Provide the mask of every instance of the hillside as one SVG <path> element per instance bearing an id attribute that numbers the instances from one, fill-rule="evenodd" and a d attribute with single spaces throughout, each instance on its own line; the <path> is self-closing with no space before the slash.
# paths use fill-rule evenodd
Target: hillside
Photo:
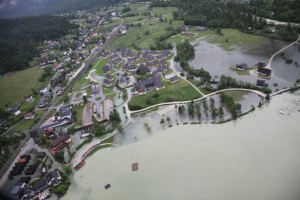
<path id="1" fill-rule="evenodd" d="M 106 6 L 115 5 L 115 4 L 124 1 L 118 0 L 25 0 L 27 1 L 19 0 L 14 0 L 15 4 L 12 5 L 12 2 L 8 0 L 3 0 L 5 1 L 0 2 L 0 18 L 13 18 L 27 16 L 52 14 L 61 13 L 72 10 L 79 10 L 88 9 L 96 7 L 102 7 Z"/>
<path id="2" fill-rule="evenodd" d="M 37 48 L 40 42 L 47 39 L 51 39 L 58 38 L 68 33 L 76 27 L 70 24 L 66 19 L 61 17 L 47 16 L 41 16 L 39 17 L 28 17 L 16 19 L 4 20 L 0 20 L 0 74 L 13 71 L 24 69 L 28 67 L 28 64 L 34 57 L 40 55 Z"/>

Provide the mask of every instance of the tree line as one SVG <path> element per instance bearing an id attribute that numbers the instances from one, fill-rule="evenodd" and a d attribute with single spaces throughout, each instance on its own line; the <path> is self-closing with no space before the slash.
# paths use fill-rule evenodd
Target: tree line
<path id="1" fill-rule="evenodd" d="M 188 65 L 188 61 L 194 59 L 195 57 L 195 52 L 194 47 L 187 41 L 189 40 L 185 40 L 184 42 L 178 44 L 176 48 L 177 48 L 177 54 L 175 58 L 174 57 L 175 61 L 179 62 L 181 66 L 189 75 L 197 77 L 200 77 L 203 83 L 211 80 L 211 75 L 205 70 L 203 68 L 199 69 L 194 69 Z"/>
<path id="2" fill-rule="evenodd" d="M 28 67 L 30 61 L 35 57 L 39 56 L 39 52 L 38 47 L 41 42 L 45 40 L 58 38 L 67 34 L 72 30 L 75 30 L 75 25 L 70 24 L 66 18 L 55 16 L 42 16 L 38 17 L 27 17 L 15 19 L 4 20 L 0 20 L 0 74 L 14 71 L 24 69 Z"/>

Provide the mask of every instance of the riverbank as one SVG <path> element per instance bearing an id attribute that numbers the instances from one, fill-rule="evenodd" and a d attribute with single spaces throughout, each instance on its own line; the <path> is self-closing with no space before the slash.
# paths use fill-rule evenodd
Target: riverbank
<path id="1" fill-rule="evenodd" d="M 299 196 L 298 189 L 300 182 L 300 159 L 298 155 L 300 143 L 300 136 L 297 125 L 300 119 L 300 97 L 289 94 L 285 94 L 274 97 L 268 105 L 235 121 L 224 124 L 214 125 L 210 124 L 178 126 L 167 129 L 156 136 L 133 144 L 111 149 L 104 149 L 96 153 L 88 159 L 85 167 L 80 170 L 74 175 L 72 184 L 68 193 L 63 199 L 96 199 L 100 196 L 106 199 L 187 199 L 244 199 L 279 200 L 284 199 L 291 200 Z M 131 163 L 139 162 L 139 171 L 131 172 Z M 107 184 L 111 184 L 111 188 L 107 190 L 103 187 Z M 286 114 L 279 114 L 280 109 Z"/>

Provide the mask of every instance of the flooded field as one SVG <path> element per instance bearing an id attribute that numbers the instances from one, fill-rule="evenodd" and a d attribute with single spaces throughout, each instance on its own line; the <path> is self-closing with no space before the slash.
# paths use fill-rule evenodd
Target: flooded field
<path id="1" fill-rule="evenodd" d="M 131 199 L 135 200 L 146 199 L 209 199 L 238 200 L 242 199 L 257 200 L 296 200 L 300 195 L 299 189 L 300 183 L 300 136 L 298 123 L 300 119 L 300 95 L 284 94 L 273 98 L 269 104 L 235 121 L 221 124 L 182 125 L 164 129 L 150 138 L 127 145 L 111 149 L 104 149 L 96 153 L 88 159 L 85 166 L 74 175 L 70 189 L 63 200 L 76 199 Z M 135 172 L 131 171 L 131 164 L 138 162 L 139 170 Z M 141 130 L 132 128 L 123 136 L 126 137 L 128 132 L 135 132 L 138 136 Z M 112 186 L 108 189 L 103 188 L 108 184 Z M 160 130 L 153 127 L 153 132 Z M 284 114 L 278 112 L 283 110 Z"/>
<path id="2" fill-rule="evenodd" d="M 190 66 L 196 69 L 202 68 L 208 71 L 212 76 L 212 77 L 224 75 L 230 76 L 235 78 L 238 80 L 242 80 L 246 82 L 256 83 L 257 77 L 250 75 L 239 75 L 235 72 L 230 69 L 230 67 L 234 67 L 238 64 L 245 63 L 249 66 L 253 66 L 259 62 L 267 62 L 273 54 L 288 44 L 288 43 L 283 42 L 269 39 L 269 45 L 264 46 L 259 48 L 251 49 L 251 47 L 243 49 L 237 49 L 233 51 L 226 51 L 221 48 L 217 45 L 211 44 L 203 40 L 199 40 L 194 43 L 195 49 L 195 59 L 189 62 Z M 294 65 L 292 64 L 288 66 L 283 59 L 277 59 L 278 55 L 272 62 L 273 72 L 271 79 L 267 81 L 271 89 L 276 90 L 277 88 L 281 89 L 284 87 L 288 87 L 294 84 L 295 80 L 300 77 L 300 68 L 295 69 L 290 66 Z M 299 45 L 294 45 L 285 51 L 288 58 L 292 58 L 299 63 L 300 55 L 298 48 Z M 274 83 L 278 84 L 278 87 L 273 87 Z"/>

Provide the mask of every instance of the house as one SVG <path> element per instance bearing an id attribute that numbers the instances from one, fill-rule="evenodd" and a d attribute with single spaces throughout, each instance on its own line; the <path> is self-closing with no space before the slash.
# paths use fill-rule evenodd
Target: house
<path id="1" fill-rule="evenodd" d="M 103 68 L 103 72 L 106 73 L 110 72 L 110 67 L 107 63 Z"/>
<path id="2" fill-rule="evenodd" d="M 98 92 L 100 87 L 97 85 L 92 85 L 91 88 L 91 92 L 93 93 L 97 93 Z"/>
<path id="3" fill-rule="evenodd" d="M 45 99 L 43 99 L 39 101 L 38 104 L 38 108 L 45 108 L 47 103 Z"/>
<path id="4" fill-rule="evenodd" d="M 40 90 L 40 94 L 42 95 L 46 92 L 48 91 L 46 87 L 41 87 Z"/>
<path id="5" fill-rule="evenodd" d="M 176 83 L 178 81 L 178 77 L 176 75 L 172 77 L 168 80 L 173 84 Z"/>
<path id="6" fill-rule="evenodd" d="M 29 176 L 25 176 L 27 177 L 21 177 L 19 181 L 20 182 L 24 182 L 22 183 L 28 184 L 31 179 L 31 177 Z"/>
<path id="7" fill-rule="evenodd" d="M 141 67 L 135 72 L 139 75 L 144 75 L 149 73 L 151 71 L 146 67 Z"/>
<path id="8" fill-rule="evenodd" d="M 35 112 L 29 112 L 24 115 L 24 119 L 27 119 L 25 120 L 29 119 L 33 119 L 35 116 Z"/>
<path id="9" fill-rule="evenodd" d="M 44 130 L 44 134 L 47 138 L 52 139 L 50 138 L 56 137 L 56 135 L 54 129 L 55 128 L 48 128 Z"/>
<path id="10" fill-rule="evenodd" d="M 38 164 L 33 164 L 31 165 L 30 165 L 26 168 L 25 173 L 27 175 L 29 175 L 34 174 L 38 166 Z"/>
<path id="11" fill-rule="evenodd" d="M 42 151 L 38 152 L 37 151 L 36 155 L 38 158 L 43 159 L 46 155 L 46 153 Z"/>
<path id="12" fill-rule="evenodd" d="M 61 120 L 59 121 L 65 120 L 63 119 L 68 119 L 70 122 L 72 117 L 72 111 L 71 113 L 72 109 L 72 105 L 64 105 L 60 107 L 60 114 Z"/>
<path id="13" fill-rule="evenodd" d="M 256 85 L 259 86 L 265 86 L 266 82 L 265 84 L 265 80 L 263 80 L 257 79 L 257 81 Z"/>
<path id="14" fill-rule="evenodd" d="M 268 76 L 270 76 L 272 71 L 271 69 L 265 68 L 258 68 L 258 70 L 257 70 L 259 75 Z"/>
<path id="15" fill-rule="evenodd" d="M 257 66 L 259 67 L 257 68 L 262 68 L 266 66 L 266 63 L 260 62 L 258 62 Z"/>
<path id="16" fill-rule="evenodd" d="M 23 182 L 17 182 L 13 187 L 10 193 L 10 195 L 17 196 L 21 190 L 25 187 L 26 184 Z"/>
<path id="17" fill-rule="evenodd" d="M 22 112 L 17 108 L 11 108 L 10 111 L 10 113 L 16 116 L 17 116 Z"/>
<path id="18" fill-rule="evenodd" d="M 111 83 L 113 82 L 107 79 L 106 80 L 105 78 L 104 83 L 106 87 L 110 87 L 114 84 Z"/>
<path id="19" fill-rule="evenodd" d="M 35 183 L 32 188 L 32 191 L 36 194 L 37 194 L 43 191 L 49 187 L 48 182 L 48 180 L 46 179 L 41 179 Z"/>
<path id="20" fill-rule="evenodd" d="M 43 96 L 43 99 L 47 99 L 46 100 L 50 98 L 50 92 L 46 91 L 48 92 L 44 92 L 42 96 Z"/>
<path id="21" fill-rule="evenodd" d="M 31 96 L 26 96 L 25 99 L 26 102 L 33 102 L 34 99 L 33 96 L 29 95 Z"/>
<path id="22" fill-rule="evenodd" d="M 51 150 L 55 151 L 58 150 L 62 149 L 70 143 L 72 142 L 72 140 L 70 136 L 71 135 L 65 134 L 63 135 L 58 137 L 53 140 L 51 146 Z"/>
<path id="23" fill-rule="evenodd" d="M 105 78 L 110 81 L 113 81 L 114 79 L 114 77 L 112 75 L 108 74 L 106 74 Z"/>
<path id="24" fill-rule="evenodd" d="M 37 181 L 38 180 L 40 180 L 42 175 L 46 173 L 47 170 L 46 167 L 40 167 L 40 168 L 36 170 L 36 171 L 32 177 L 33 179 Z"/>
<path id="25" fill-rule="evenodd" d="M 134 93 L 135 94 L 141 95 L 146 93 L 147 92 L 155 90 L 159 90 L 163 88 L 164 88 L 164 86 L 159 77 L 154 77 L 150 78 L 136 82 L 133 86 L 135 90 Z"/>
<path id="26" fill-rule="evenodd" d="M 48 184 L 49 186 L 53 185 L 55 186 L 60 184 L 62 178 L 58 169 L 56 169 L 54 170 L 48 174 L 46 178 L 48 182 Z"/>
<path id="27" fill-rule="evenodd" d="M 241 63 L 243 64 L 238 64 L 237 63 L 236 68 L 242 70 L 247 70 L 249 68 L 247 64 L 245 63 Z"/>

